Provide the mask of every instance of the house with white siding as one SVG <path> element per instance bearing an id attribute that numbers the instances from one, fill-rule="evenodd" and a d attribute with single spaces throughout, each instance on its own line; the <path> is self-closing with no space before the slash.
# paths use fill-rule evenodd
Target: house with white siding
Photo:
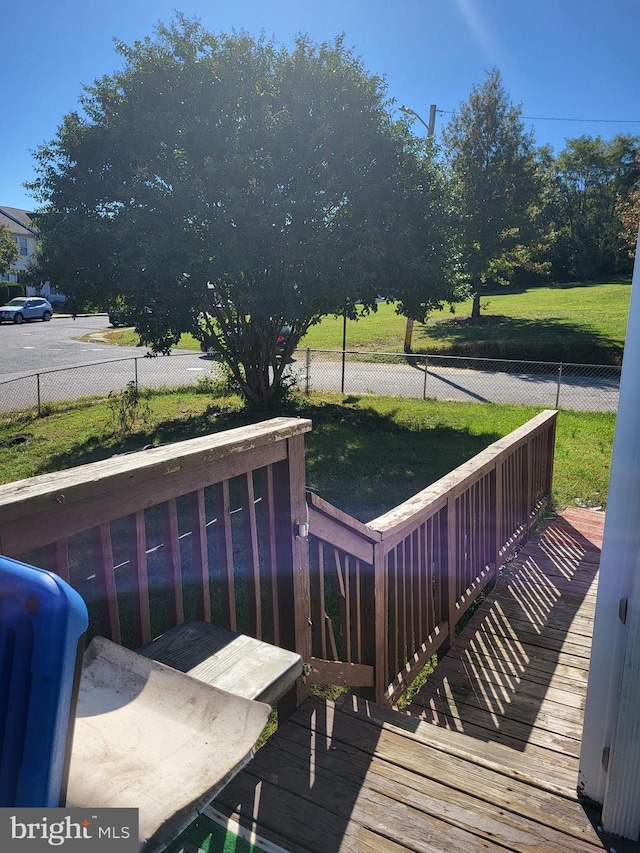
<path id="1" fill-rule="evenodd" d="M 18 247 L 18 258 L 12 268 L 5 276 L 5 280 L 15 283 L 18 281 L 18 274 L 27 268 L 38 246 L 39 236 L 33 220 L 33 214 L 25 210 L 0 205 L 0 225 L 6 225 Z M 26 296 L 41 295 L 53 301 L 64 301 L 65 297 L 49 282 L 45 282 L 38 288 L 31 286 L 26 286 Z"/>
<path id="2" fill-rule="evenodd" d="M 19 272 L 25 270 L 32 256 L 36 251 L 38 240 L 38 234 L 32 223 L 31 216 L 27 211 L 10 207 L 0 206 L 0 225 L 5 225 L 9 228 L 10 232 L 18 247 L 18 259 L 8 273 L 6 280 L 17 283 Z"/>

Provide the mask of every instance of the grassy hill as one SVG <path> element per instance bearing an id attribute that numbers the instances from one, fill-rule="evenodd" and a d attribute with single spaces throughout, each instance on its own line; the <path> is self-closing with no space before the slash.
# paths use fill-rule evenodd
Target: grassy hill
<path id="1" fill-rule="evenodd" d="M 604 364 L 619 364 L 622 356 L 631 289 L 629 281 L 599 284 L 558 284 L 521 290 L 502 288 L 482 298 L 483 314 L 480 323 L 470 323 L 471 301 L 457 305 L 453 314 L 447 309 L 433 313 L 426 324 L 415 324 L 412 351 L 448 355 Z M 360 320 L 347 322 L 347 348 L 394 352 L 402 351 L 406 320 L 395 313 L 394 306 L 381 304 L 376 312 Z M 343 321 L 341 317 L 327 317 L 306 335 L 300 344 L 315 349 L 339 349 L 342 345 Z"/>
<path id="2" fill-rule="evenodd" d="M 586 283 L 554 284 L 526 289 L 502 288 L 483 297 L 481 322 L 470 323 L 471 301 L 457 305 L 453 314 L 447 308 L 433 313 L 425 324 L 414 324 L 413 352 L 479 357 L 600 364 L 621 364 L 631 289 L 630 281 L 608 283 Z M 395 313 L 395 306 L 381 303 L 376 311 L 356 321 L 347 321 L 347 349 L 380 352 L 403 352 L 406 319 Z M 299 345 L 304 348 L 337 350 L 342 348 L 343 318 L 329 316 L 310 329 Z M 133 329 L 116 329 L 107 334 L 109 342 L 130 345 L 138 343 Z M 190 335 L 184 335 L 179 347 L 197 349 L 200 345 Z"/>

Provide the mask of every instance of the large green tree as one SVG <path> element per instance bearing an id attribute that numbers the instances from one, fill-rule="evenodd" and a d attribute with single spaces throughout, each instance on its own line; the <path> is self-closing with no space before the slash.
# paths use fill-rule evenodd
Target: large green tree
<path id="1" fill-rule="evenodd" d="M 422 319 L 431 306 L 453 295 L 456 256 L 446 184 L 432 158 L 417 150 L 405 124 L 390 121 L 383 80 L 367 73 L 341 40 L 317 46 L 301 36 L 292 51 L 245 34 L 215 35 L 180 16 L 173 25 L 159 27 L 155 38 L 117 47 L 124 60 L 124 69 L 89 86 L 82 100 L 83 112 L 66 116 L 56 138 L 37 154 L 38 177 L 32 187 L 44 206 L 39 275 L 60 282 L 76 300 L 107 301 L 118 296 L 138 312 L 140 338 L 158 352 L 168 352 L 185 330 L 210 339 L 250 402 L 263 405 L 276 393 L 284 366 L 302 334 L 325 314 L 374 306 L 377 294 L 401 299 L 401 308 Z M 292 329 L 283 357 L 277 353 L 277 335 L 284 324 Z M 154 299 L 152 314 L 142 311 Z"/>
<path id="2" fill-rule="evenodd" d="M 457 195 L 466 255 L 465 264 L 474 297 L 472 317 L 480 317 L 480 297 L 483 286 L 492 282 L 508 283 L 517 269 L 537 264 L 536 254 L 541 238 L 539 219 L 543 198 L 533 134 L 525 131 L 521 116 L 521 108 L 510 101 L 503 87 L 499 70 L 494 68 L 481 86 L 474 86 L 468 101 L 463 103 L 443 132 L 445 151 Z"/>
<path id="3" fill-rule="evenodd" d="M 12 237 L 11 232 L 8 226 L 4 224 L 0 224 L 0 274 L 6 275 L 18 259 L 19 255 L 16 240 Z"/>

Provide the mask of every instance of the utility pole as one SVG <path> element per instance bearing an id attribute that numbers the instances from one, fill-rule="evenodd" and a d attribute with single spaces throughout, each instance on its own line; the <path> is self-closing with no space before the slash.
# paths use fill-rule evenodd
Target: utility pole
<path id="1" fill-rule="evenodd" d="M 427 129 L 427 136 L 431 137 L 435 134 L 436 104 L 430 105 L 429 119 L 428 123 L 418 114 L 413 110 L 405 106 L 399 106 L 400 111 L 413 116 L 419 120 Z M 414 320 L 411 318 L 407 318 L 405 333 L 404 352 L 408 354 L 411 353 L 411 349 Z"/>

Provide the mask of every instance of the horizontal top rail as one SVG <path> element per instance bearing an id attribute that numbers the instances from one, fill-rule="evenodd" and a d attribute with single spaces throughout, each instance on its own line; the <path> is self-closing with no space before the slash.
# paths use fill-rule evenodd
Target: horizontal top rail
<path id="1" fill-rule="evenodd" d="M 310 528 L 314 536 L 343 550 L 344 552 L 368 563 L 373 563 L 374 544 L 381 542 L 381 534 L 339 509 L 312 492 L 307 491 L 307 509 Z"/>
<path id="2" fill-rule="evenodd" d="M 97 521 L 103 523 L 221 480 L 283 459 L 286 455 L 286 440 L 311 430 L 311 421 L 306 419 L 275 418 L 268 421 L 130 454 L 115 455 L 109 459 L 34 477 L 0 486 L 0 552 L 10 553 L 19 537 L 27 537 L 31 548 L 37 548 L 54 540 L 83 531 Z M 247 468 L 247 455 L 254 457 Z"/>
<path id="3" fill-rule="evenodd" d="M 318 509 L 320 511 L 342 525 L 346 528 L 354 531 L 366 539 L 372 542 L 380 541 L 380 534 L 370 528 L 368 524 L 362 522 L 340 509 L 336 507 L 310 490 L 307 490 L 307 502 L 310 508 Z"/>
<path id="4" fill-rule="evenodd" d="M 383 538 L 400 533 L 404 527 L 415 525 L 417 514 L 431 515 L 446 504 L 448 499 L 455 497 L 466 489 L 468 485 L 492 467 L 516 447 L 529 441 L 532 435 L 545 429 L 557 416 L 556 410 L 545 410 L 523 425 L 497 441 L 475 456 L 432 484 L 397 506 L 368 523 L 368 527 L 380 532 Z"/>

